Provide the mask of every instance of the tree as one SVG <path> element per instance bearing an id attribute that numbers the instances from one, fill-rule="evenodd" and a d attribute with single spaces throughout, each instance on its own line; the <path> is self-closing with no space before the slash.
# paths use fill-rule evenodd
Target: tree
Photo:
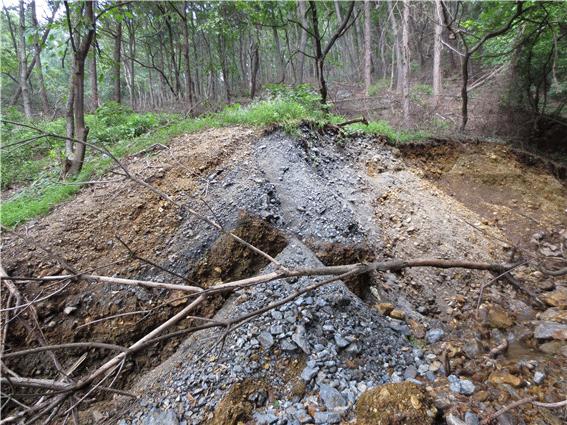
<path id="1" fill-rule="evenodd" d="M 66 122 L 67 138 L 65 146 L 66 159 L 65 159 L 64 174 L 75 176 L 81 171 L 85 156 L 86 146 L 83 142 L 87 142 L 88 130 L 85 123 L 84 92 L 84 75 L 85 61 L 95 33 L 95 19 L 93 2 L 86 2 L 82 4 L 73 4 L 73 12 L 67 1 L 64 1 L 69 38 L 73 54 L 73 63 L 69 86 L 69 93 L 66 108 Z M 84 25 L 86 33 L 82 35 L 81 30 Z"/>
<path id="2" fill-rule="evenodd" d="M 495 29 L 487 30 L 483 30 L 484 34 L 480 35 L 475 35 L 474 39 L 479 41 L 471 45 L 469 40 L 470 32 L 465 28 L 454 28 L 453 21 L 448 18 L 448 11 L 446 5 L 442 3 L 443 6 L 444 20 L 448 29 L 455 37 L 459 37 L 464 50 L 461 54 L 461 103 L 462 101 L 461 112 L 462 118 L 460 130 L 464 132 L 468 119 L 468 94 L 469 66 L 472 55 L 479 51 L 487 41 L 500 36 L 506 33 L 514 26 L 525 11 L 522 1 L 516 1 L 515 9 L 511 16 L 500 26 Z"/>
<path id="3" fill-rule="evenodd" d="M 321 97 L 321 103 L 326 105 L 328 93 L 324 70 L 325 60 L 331 49 L 337 40 L 344 35 L 356 20 L 358 16 L 353 16 L 355 1 L 349 1 L 347 13 L 339 26 L 331 36 L 330 39 L 324 47 L 323 44 L 323 38 L 319 29 L 319 19 L 317 7 L 317 1 L 309 0 L 309 10 L 311 17 L 311 28 L 304 27 L 301 23 L 294 21 L 299 25 L 311 36 L 315 49 L 315 55 L 308 55 L 315 60 L 316 77 L 318 82 L 319 90 Z"/>
<path id="4" fill-rule="evenodd" d="M 364 17 L 365 21 L 364 30 L 364 72 L 365 90 L 367 95 L 369 95 L 371 83 L 371 66 L 372 68 L 371 59 L 372 46 L 371 39 L 371 9 L 370 0 L 364 0 Z"/>
<path id="5" fill-rule="evenodd" d="M 432 80 L 433 82 L 432 87 L 432 91 L 434 98 L 434 104 L 437 108 L 441 91 L 441 64 L 442 42 L 441 38 L 443 29 L 443 14 L 441 0 L 435 0 L 434 27 L 434 43 Z"/>
<path id="6" fill-rule="evenodd" d="M 25 20 L 25 5 L 24 0 L 19 0 L 19 14 L 18 37 L 18 45 L 17 47 L 19 63 L 19 82 L 22 95 L 23 108 L 26 117 L 31 119 L 32 113 L 27 75 L 27 58 L 25 36 L 26 27 Z"/>
<path id="7" fill-rule="evenodd" d="M 121 103 L 122 98 L 121 95 L 121 64 L 122 32 L 122 19 L 120 16 L 116 24 L 116 28 L 114 38 L 113 63 L 113 72 L 114 90 L 113 95 L 114 99 L 117 103 Z"/>
<path id="8" fill-rule="evenodd" d="M 50 107 L 49 106 L 49 102 L 43 74 L 41 59 L 41 49 L 39 35 L 39 27 L 36 12 L 36 7 L 35 0 L 30 1 L 31 14 L 32 12 L 32 25 L 34 32 L 34 49 L 36 60 L 37 65 L 36 67 L 39 85 L 42 108 L 44 115 L 48 115 Z"/>
<path id="9" fill-rule="evenodd" d="M 410 118 L 410 83 L 409 79 L 410 65 L 410 56 L 409 33 L 409 0 L 403 0 L 402 27 L 402 44 L 401 48 L 402 66 L 402 73 L 401 77 L 402 85 L 402 89 L 403 115 L 405 124 L 409 126 Z"/>

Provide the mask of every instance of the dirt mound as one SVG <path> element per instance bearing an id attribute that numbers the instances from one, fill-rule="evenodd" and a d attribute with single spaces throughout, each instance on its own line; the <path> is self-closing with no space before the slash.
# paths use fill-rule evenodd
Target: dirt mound
<path id="1" fill-rule="evenodd" d="M 432 400 L 422 387 L 410 382 L 387 384 L 367 391 L 360 396 L 356 406 L 356 420 L 357 425 L 430 425 L 434 423 L 437 412 Z"/>

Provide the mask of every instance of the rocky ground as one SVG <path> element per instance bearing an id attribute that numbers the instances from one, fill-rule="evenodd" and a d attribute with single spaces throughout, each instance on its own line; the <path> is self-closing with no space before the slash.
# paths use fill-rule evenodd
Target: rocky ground
<path id="1" fill-rule="evenodd" d="M 120 398 L 96 403 L 82 413 L 83 422 L 134 423 L 341 423 L 474 423 L 508 403 L 531 394 L 543 401 L 556 401 L 566 398 L 567 279 L 548 277 L 528 264 L 513 271 L 515 277 L 529 292 L 500 281 L 487 286 L 479 303 L 480 287 L 493 279 L 489 273 L 460 270 L 411 269 L 399 274 L 383 273 L 330 285 L 236 328 L 222 347 L 214 345 L 220 335 L 212 330 L 157 346 L 127 363 L 119 385 L 140 396 L 133 402 Z M 566 247 L 566 186 L 539 164 L 526 165 L 504 146 L 483 144 L 408 147 L 401 150 L 369 137 L 338 138 L 333 132 L 315 132 L 306 127 L 296 139 L 277 131 L 267 135 L 244 128 L 213 130 L 174 141 L 170 147 L 131 158 L 128 166 L 173 197 L 209 215 L 288 265 L 339 264 L 375 259 L 428 257 L 457 258 L 481 261 L 505 261 L 521 257 L 550 268 L 559 265 Z M 201 221 L 178 213 L 173 207 L 127 182 L 119 186 L 94 186 L 48 216 L 19 229 L 40 244 L 50 246 L 81 270 L 127 277 L 173 279 L 160 270 L 130 258 L 115 236 L 121 236 L 137 254 L 208 286 L 265 271 L 266 262 L 227 240 Z M 94 287 L 84 281 L 37 307 L 49 341 L 94 340 L 128 344 L 182 307 L 175 294 L 109 285 Z M 225 317 L 251 310 L 315 280 L 305 278 L 268 284 L 242 292 L 228 300 L 214 298 L 200 314 L 210 317 Z M 5 235 L 2 248 L 5 266 L 12 275 L 57 274 L 59 268 L 49 256 L 13 235 Z M 526 404 L 497 418 L 500 423 L 560 424 L 566 419 L 565 410 L 547 410 Z M 42 359 L 32 357 L 11 366 L 24 374 L 41 374 L 48 370 Z M 90 324 L 100 317 L 128 311 L 146 311 L 161 306 L 151 314 L 129 316 Z M 14 328 L 8 344 L 17 349 L 20 329 Z M 38 285 L 26 286 L 29 298 L 46 289 Z M 104 358 L 105 353 L 92 353 L 87 367 Z M 492 357 L 489 351 L 503 344 L 507 349 Z"/>

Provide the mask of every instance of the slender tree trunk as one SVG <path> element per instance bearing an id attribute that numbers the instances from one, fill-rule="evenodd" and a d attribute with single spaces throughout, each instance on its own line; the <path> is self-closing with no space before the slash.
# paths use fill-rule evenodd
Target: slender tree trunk
<path id="1" fill-rule="evenodd" d="M 100 105 L 99 95 L 98 90 L 98 80 L 97 67 L 96 50 L 97 49 L 93 48 L 92 53 L 92 59 L 90 63 L 91 90 L 93 107 L 96 110 Z"/>
<path id="2" fill-rule="evenodd" d="M 328 95 L 324 72 L 324 57 L 318 23 L 318 14 L 316 2 L 312 0 L 310 0 L 310 6 L 312 25 L 313 37 L 313 41 L 315 45 L 315 70 L 320 92 L 322 105 L 326 104 Z"/>
<path id="3" fill-rule="evenodd" d="M 85 8 L 86 26 L 88 29 L 87 34 L 80 40 L 71 30 L 69 36 L 74 39 L 72 43 L 73 47 L 73 66 L 70 80 L 69 95 L 67 103 L 67 121 L 66 125 L 68 137 L 73 137 L 78 140 L 86 142 L 88 135 L 88 128 L 85 123 L 84 94 L 84 75 L 85 61 L 95 33 L 95 20 L 93 2 L 85 2 Z M 83 143 L 78 143 L 73 140 L 66 140 L 66 155 L 65 172 L 75 177 L 81 171 L 84 161 L 86 148 Z M 66 3 L 67 9 L 68 19 L 71 20 L 69 8 Z"/>
<path id="4" fill-rule="evenodd" d="M 45 44 L 51 29 L 51 25 L 54 19 L 60 3 L 58 1 L 52 9 L 52 13 L 47 23 L 46 28 L 41 38 L 41 47 Z M 32 61 L 28 66 L 27 71 L 26 78 L 29 79 L 36 64 L 38 55 L 34 54 Z M 19 85 L 16 91 L 10 102 L 12 106 L 17 103 L 21 94 L 21 88 Z M 11 23 L 10 18 L 8 13 L 7 15 L 8 27 L 13 38 L 14 32 Z M 15 51 L 19 50 L 15 44 Z M 5 12 L 7 10 L 4 8 Z"/>
<path id="5" fill-rule="evenodd" d="M 279 34 L 276 27 L 272 27 L 272 32 L 274 40 L 274 44 L 276 49 L 276 53 L 278 62 L 278 83 L 284 83 L 285 81 L 286 68 L 283 53 L 281 48 L 281 44 Z"/>
<path id="6" fill-rule="evenodd" d="M 187 12 L 188 8 L 188 1 L 184 1 L 183 11 L 184 18 L 183 23 L 183 32 L 184 40 L 183 51 L 185 63 L 185 75 L 186 97 L 188 101 L 190 110 L 193 106 L 193 86 L 191 72 L 190 49 L 189 32 Z"/>
<path id="7" fill-rule="evenodd" d="M 36 11 L 36 5 L 34 0 L 31 0 L 30 4 L 32 15 L 32 25 L 34 29 L 34 47 L 36 58 L 37 56 L 36 63 L 37 75 L 39 84 L 40 96 L 42 107 L 43 114 L 47 116 L 49 113 L 49 102 L 47 92 L 45 85 L 44 77 L 43 72 L 41 61 L 41 49 L 39 37 L 39 30 Z"/>
<path id="8" fill-rule="evenodd" d="M 387 1 L 388 6 L 389 14 L 391 18 L 393 33 L 393 47 L 395 55 L 396 73 L 396 91 L 401 94 L 402 90 L 402 72 L 403 74 L 402 66 L 399 31 L 397 21 L 391 1 Z"/>
<path id="9" fill-rule="evenodd" d="M 304 82 L 304 66 L 305 58 L 304 54 L 307 44 L 307 32 L 300 27 L 300 37 L 299 48 L 300 52 L 298 70 L 298 80 L 300 84 Z M 307 27 L 306 9 L 304 0 L 298 0 L 298 9 L 299 19 L 303 26 Z"/>
<path id="10" fill-rule="evenodd" d="M 371 38 L 371 4 L 370 0 L 364 0 L 364 16 L 365 20 L 364 27 L 364 78 L 366 95 L 369 95 L 371 84 L 371 53 L 372 49 Z"/>
<path id="11" fill-rule="evenodd" d="M 465 53 L 462 57 L 461 67 L 462 71 L 461 97 L 462 103 L 462 114 L 461 131 L 465 130 L 468 119 L 468 85 L 469 73 L 468 69 L 470 54 L 467 49 Z"/>
<path id="12" fill-rule="evenodd" d="M 122 22 L 117 23 L 115 38 L 114 39 L 113 66 L 114 88 L 113 98 L 117 103 L 121 103 L 122 99 L 121 94 L 121 57 L 122 35 Z"/>
<path id="13" fill-rule="evenodd" d="M 133 89 L 132 98 L 132 105 L 133 109 L 137 104 L 136 94 L 141 92 L 136 91 L 135 81 L 136 83 L 136 68 L 134 59 L 137 53 L 136 37 L 135 36 L 134 29 L 132 29 L 131 39 L 131 53 L 130 51 L 131 57 L 130 65 L 131 71 L 131 77 Z"/>
<path id="14" fill-rule="evenodd" d="M 226 99 L 229 104 L 231 101 L 231 95 L 229 79 L 228 65 L 227 64 L 225 38 L 223 34 L 219 34 L 219 51 L 220 57 L 222 77 L 225 88 Z"/>
<path id="15" fill-rule="evenodd" d="M 19 71 L 19 82 L 22 94 L 23 107 L 26 118 L 32 118 L 32 113 L 28 83 L 27 78 L 27 60 L 25 38 L 25 4 L 23 0 L 20 0 L 19 5 L 19 15 L 18 38 L 18 49 Z"/>
<path id="16" fill-rule="evenodd" d="M 441 0 L 435 0 L 434 29 L 434 39 L 433 76 L 433 89 L 434 105 L 436 108 L 439 103 L 439 99 L 441 92 L 441 61 L 442 45 L 441 40 L 443 28 L 443 17 Z"/>
<path id="17" fill-rule="evenodd" d="M 404 121 L 407 127 L 410 123 L 410 84 L 409 80 L 410 62 L 409 30 L 409 0 L 403 0 L 402 27 L 402 85 L 403 111 Z"/>
<path id="18" fill-rule="evenodd" d="M 250 84 L 250 96 L 253 100 L 256 94 L 257 84 L 257 77 L 259 69 L 259 53 L 258 44 L 255 39 L 252 40 L 250 56 L 251 55 L 250 62 L 251 60 Z"/>

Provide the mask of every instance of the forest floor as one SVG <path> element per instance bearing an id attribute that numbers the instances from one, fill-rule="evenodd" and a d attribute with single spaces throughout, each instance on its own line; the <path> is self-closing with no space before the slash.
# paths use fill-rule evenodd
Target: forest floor
<path id="1" fill-rule="evenodd" d="M 134 392 L 139 398 L 132 402 L 121 397 L 96 403 L 82 413 L 84 424 L 123 419 L 129 423 L 274 423 L 283 418 L 293 423 L 314 420 L 318 423 L 355 420 L 365 424 L 365 411 L 382 408 L 370 396 L 357 401 L 368 388 L 402 380 L 420 384 L 411 390 L 419 402 L 405 406 L 390 390 L 386 402 L 409 416 L 418 412 L 429 421 L 482 418 L 510 402 L 532 395 L 549 402 L 561 400 L 567 392 L 567 278 L 552 279 L 527 264 L 512 273 L 531 294 L 503 282 L 488 285 L 479 304 L 480 287 L 493 279 L 488 273 L 462 270 L 411 269 L 399 274 L 380 273 L 345 283 L 353 293 L 340 284 L 260 318 L 235 331 L 214 359 L 199 355 L 209 349 L 215 334 L 200 334 L 185 342 L 176 338 L 145 350 L 125 365 L 116 385 Z M 373 136 L 338 137 L 335 133 L 302 128 L 299 137 L 243 127 L 229 127 L 183 136 L 124 161 L 133 172 L 178 200 L 209 215 L 268 253 L 285 261 L 327 265 L 388 258 L 442 257 L 486 261 L 508 261 L 513 255 L 550 267 L 563 259 L 567 244 L 567 188 L 545 161 L 519 154 L 505 145 L 440 141 L 409 144 L 396 148 Z M 2 237 L 3 265 L 12 276 L 49 276 L 62 272 L 53 252 L 83 272 L 147 279 L 172 280 L 171 276 L 130 256 L 118 236 L 137 254 L 205 285 L 254 275 L 268 266 L 263 260 L 219 236 L 218 232 L 196 219 L 182 215 L 173 206 L 129 182 L 90 185 L 43 218 L 33 220 Z M 49 343 L 97 340 L 126 346 L 182 308 L 186 301 L 171 292 L 77 282 L 37 305 L 39 319 Z M 213 298 L 199 314 L 210 317 L 248 310 L 307 282 L 308 278 L 279 285 L 268 284 L 240 294 L 240 300 Z M 561 424 L 567 419 L 564 410 L 547 410 L 526 404 L 499 417 L 500 424 L 518 423 Z M 33 355 L 9 362 L 12 369 L 26 376 L 49 376 L 46 357 Z M 31 282 L 21 289 L 28 299 L 38 298 L 59 288 Z M 24 330 L 13 325 L 7 340 L 11 350 L 25 347 Z M 94 348 L 76 373 L 93 367 L 109 355 Z M 491 358 L 489 351 L 507 341 L 507 350 Z M 129 311 L 140 313 L 98 322 L 94 320 Z M 64 363 L 72 364 L 83 352 L 71 350 Z M 294 337 L 302 326 L 307 350 Z M 176 329 L 192 325 L 186 319 Z"/>

